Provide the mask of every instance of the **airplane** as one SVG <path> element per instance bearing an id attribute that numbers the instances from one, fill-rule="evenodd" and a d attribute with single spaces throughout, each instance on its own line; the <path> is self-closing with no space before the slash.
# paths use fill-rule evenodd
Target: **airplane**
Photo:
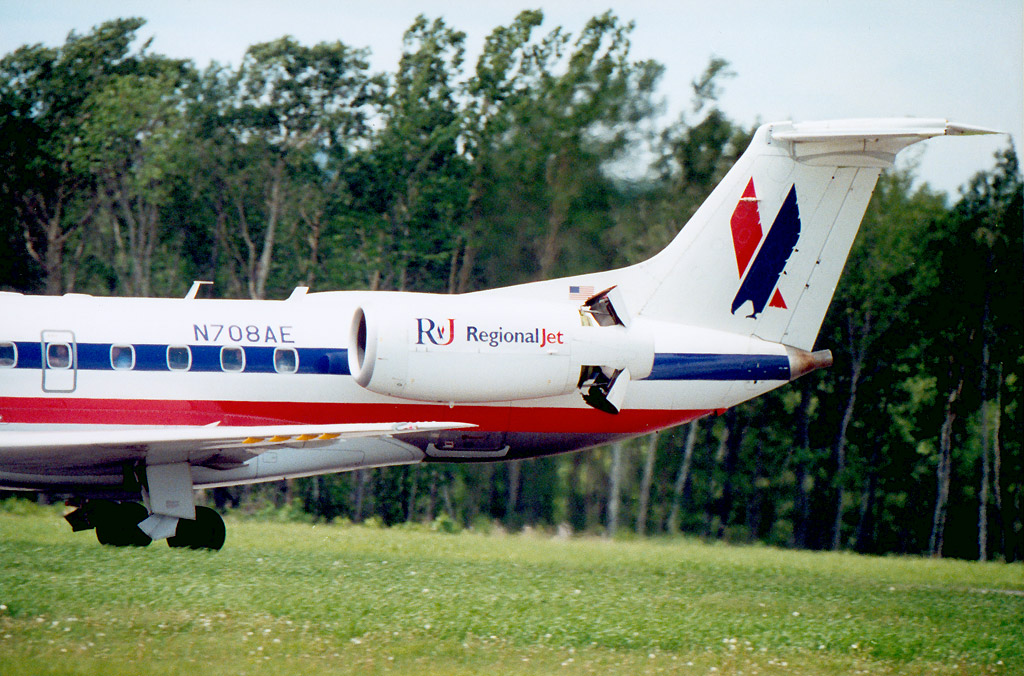
<path id="1" fill-rule="evenodd" d="M 199 281 L 184 298 L 116 298 L 71 294 L 49 297 L 0 292 L 0 431 L 0 488 L 70 496 L 67 519 L 75 531 L 94 528 L 100 543 L 127 547 L 166 538 L 170 546 L 217 550 L 225 543 L 225 525 L 216 511 L 195 504 L 195 490 L 370 468 L 430 462 L 495 462 L 575 451 L 685 423 L 725 410 L 833 363 L 829 350 L 814 351 L 815 341 L 881 169 L 892 166 L 899 150 L 928 137 L 996 133 L 939 119 L 863 119 L 762 125 L 741 157 L 668 246 L 648 260 L 628 267 L 459 295 L 296 289 L 287 300 L 210 300 L 198 298 Z"/>

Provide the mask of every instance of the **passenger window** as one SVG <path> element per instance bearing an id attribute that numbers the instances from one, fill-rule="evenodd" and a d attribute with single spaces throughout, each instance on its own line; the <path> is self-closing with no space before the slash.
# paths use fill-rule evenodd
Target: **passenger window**
<path id="1" fill-rule="evenodd" d="M 293 373 L 297 372 L 298 366 L 298 358 L 297 351 L 292 348 L 276 348 L 274 352 L 274 368 L 279 373 Z"/>
<path id="2" fill-rule="evenodd" d="M 129 345 L 112 345 L 110 351 L 110 360 L 112 368 L 116 370 L 130 370 L 134 368 L 135 364 L 135 354 L 134 347 Z"/>
<path id="3" fill-rule="evenodd" d="M 169 369 L 173 371 L 187 371 L 191 366 L 192 356 L 189 346 L 169 346 L 167 349 L 167 364 Z"/>
<path id="4" fill-rule="evenodd" d="M 0 368 L 12 368 L 16 366 L 17 362 L 17 348 L 15 344 L 10 342 L 0 342 Z"/>
<path id="5" fill-rule="evenodd" d="M 220 357 L 222 371 L 231 372 L 240 372 L 244 369 L 245 361 L 244 352 L 241 347 L 231 346 L 225 346 L 221 348 Z"/>
<path id="6" fill-rule="evenodd" d="M 46 356 L 48 369 L 69 369 L 71 366 L 71 348 L 70 344 L 64 343 L 52 343 L 47 345 L 47 351 Z"/>

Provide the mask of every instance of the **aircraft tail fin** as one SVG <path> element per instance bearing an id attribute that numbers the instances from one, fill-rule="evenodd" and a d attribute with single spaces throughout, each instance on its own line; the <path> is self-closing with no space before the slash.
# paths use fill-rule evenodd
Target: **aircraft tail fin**
<path id="1" fill-rule="evenodd" d="M 874 119 L 823 122 L 767 124 L 759 128 L 745 153 L 666 249 L 646 262 L 619 272 L 630 276 L 616 279 L 637 314 L 757 337 L 811 351 L 881 169 L 891 166 L 900 149 L 933 136 L 994 133 L 980 128 L 952 124 L 944 120 Z"/>

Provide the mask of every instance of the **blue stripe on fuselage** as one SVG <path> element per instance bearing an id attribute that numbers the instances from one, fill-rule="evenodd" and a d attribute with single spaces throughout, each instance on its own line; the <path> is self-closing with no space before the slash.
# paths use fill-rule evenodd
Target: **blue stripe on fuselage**
<path id="1" fill-rule="evenodd" d="M 711 354 L 694 354 L 660 353 L 655 355 L 651 374 L 644 380 L 713 380 L 717 381 L 740 380 L 790 380 L 790 370 L 788 357 L 773 355 Z"/>
<path id="2" fill-rule="evenodd" d="M 315 348 L 295 347 L 298 358 L 298 374 L 313 374 L 350 375 L 348 367 L 347 350 L 338 348 Z M 111 349 L 113 345 L 126 345 L 126 343 L 80 343 L 76 344 L 78 370 L 115 371 L 111 363 Z M 167 360 L 168 344 L 133 344 L 135 355 L 135 366 L 131 370 L 152 372 L 169 371 Z M 275 347 L 263 346 L 235 346 L 243 349 L 245 356 L 245 373 L 275 373 L 274 362 Z M 190 372 L 221 372 L 221 345 L 190 345 L 192 360 Z M 37 342 L 20 341 L 15 343 L 17 350 L 16 368 L 42 369 L 42 345 Z"/>
<path id="3" fill-rule="evenodd" d="M 668 353 L 655 354 L 652 372 L 643 380 L 782 380 L 790 380 L 789 362 L 786 356 L 766 355 Z M 299 374 L 350 375 L 346 350 L 338 348 L 311 348 L 297 347 Z M 77 369 L 82 370 L 113 371 L 110 356 L 112 343 L 77 343 Z M 167 345 L 153 344 L 134 344 L 136 363 L 133 370 L 151 372 L 167 372 Z M 245 351 L 245 373 L 274 373 L 274 346 L 239 346 Z M 221 372 L 220 353 L 222 345 L 191 345 L 192 361 L 190 372 Z M 39 342 L 16 342 L 18 354 L 17 368 L 42 369 L 42 348 Z"/>

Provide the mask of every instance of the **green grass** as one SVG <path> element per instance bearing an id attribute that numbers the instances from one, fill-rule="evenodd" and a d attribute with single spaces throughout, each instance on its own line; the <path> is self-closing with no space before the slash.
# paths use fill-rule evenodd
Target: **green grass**
<path id="1" fill-rule="evenodd" d="M 526 535 L 445 534 L 405 530 L 228 520 L 228 543 L 220 553 L 173 550 L 160 543 L 142 550 L 100 547 L 91 533 L 72 534 L 56 510 L 32 509 L 0 512 L 0 674 L 194 674 L 199 668 L 210 674 L 392 673 L 397 674 L 656 674 L 863 674 L 1024 674 L 1024 566 L 807 553 L 756 547 L 729 547 L 679 540 L 625 542 Z"/>

